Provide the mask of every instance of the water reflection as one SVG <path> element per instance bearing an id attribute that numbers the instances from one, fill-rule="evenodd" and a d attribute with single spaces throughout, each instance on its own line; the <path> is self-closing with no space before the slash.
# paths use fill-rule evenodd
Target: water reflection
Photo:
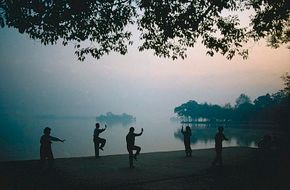
<path id="1" fill-rule="evenodd" d="M 258 140 L 267 132 L 264 130 L 240 129 L 234 128 L 225 128 L 224 132 L 226 137 L 229 138 L 229 141 L 225 141 L 224 144 L 225 147 L 230 146 L 242 146 L 253 147 L 257 147 L 257 144 Z M 217 131 L 217 129 L 213 128 L 195 127 L 191 127 L 192 131 L 191 142 L 193 148 L 210 148 L 214 147 L 214 137 Z M 177 129 L 174 133 L 174 137 L 179 140 L 183 142 L 183 136 L 181 132 L 181 129 Z"/>
<path id="2" fill-rule="evenodd" d="M 53 129 L 53 133 L 66 139 L 66 142 L 52 147 L 56 158 L 64 157 L 94 156 L 93 133 L 96 121 L 96 117 L 50 117 L 22 117 L 18 116 L 16 121 L 15 117 L 1 117 L 0 119 L 0 125 L 3 126 L 0 130 L 0 147 L 2 151 L 0 154 L 0 160 L 12 160 L 35 159 L 39 159 L 39 139 L 42 134 L 43 128 L 48 126 Z M 142 153 L 147 152 L 153 152 L 179 150 L 184 150 L 183 137 L 180 131 L 181 128 L 179 123 L 172 123 L 167 119 L 157 118 L 149 118 L 138 116 L 138 120 L 134 123 L 127 125 L 121 123 L 109 125 L 107 130 L 101 135 L 108 140 L 105 148 L 101 155 L 127 154 L 126 143 L 125 138 L 128 132 L 128 127 L 134 126 L 138 131 L 144 128 L 144 134 L 135 141 L 142 146 Z M 224 142 L 224 146 L 242 146 L 257 147 L 256 142 L 265 134 L 269 133 L 269 130 L 265 130 L 230 128 L 225 128 L 224 134 L 231 140 Z M 192 127 L 192 138 L 191 136 L 192 149 L 214 148 L 214 136 L 216 132 L 216 128 L 208 128 Z"/>

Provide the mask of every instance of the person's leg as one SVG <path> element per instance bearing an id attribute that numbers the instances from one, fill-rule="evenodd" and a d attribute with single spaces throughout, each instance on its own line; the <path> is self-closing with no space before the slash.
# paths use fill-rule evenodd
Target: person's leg
<path id="1" fill-rule="evenodd" d="M 189 143 L 186 143 L 185 145 L 185 149 L 186 155 L 187 157 L 191 156 L 191 148 Z"/>
<path id="2" fill-rule="evenodd" d="M 184 143 L 185 150 L 186 158 L 188 156 L 187 145 L 185 141 Z"/>
<path id="3" fill-rule="evenodd" d="M 94 141 L 95 157 L 98 158 L 99 156 L 99 143 L 96 141 Z"/>
<path id="4" fill-rule="evenodd" d="M 130 168 L 134 168 L 133 163 L 133 152 L 132 147 L 127 147 L 127 148 L 129 155 L 129 164 Z"/>
<path id="5" fill-rule="evenodd" d="M 215 158 L 212 163 L 212 166 L 215 166 L 218 160 L 218 151 L 219 150 L 215 149 L 216 154 Z"/>
<path id="6" fill-rule="evenodd" d="M 105 146 L 106 140 L 107 139 L 99 138 L 98 140 L 100 144 L 100 147 L 99 147 L 102 151 L 104 146 Z"/>
<path id="7" fill-rule="evenodd" d="M 188 151 L 189 157 L 192 157 L 192 150 L 190 144 L 188 146 Z"/>
<path id="8" fill-rule="evenodd" d="M 54 159 L 53 154 L 51 150 L 49 150 L 48 153 L 47 158 L 48 156 L 48 160 L 49 168 L 52 168 L 53 166 Z"/>
<path id="9" fill-rule="evenodd" d="M 142 148 L 138 146 L 134 146 L 133 145 L 132 150 L 136 150 L 136 152 L 134 156 L 134 159 L 137 160 L 137 157 L 140 153 L 141 149 Z"/>
<path id="10" fill-rule="evenodd" d="M 139 155 L 141 150 L 141 147 L 137 146 L 136 147 L 136 154 L 134 155 Z"/>
<path id="11" fill-rule="evenodd" d="M 40 165 L 41 169 L 44 169 L 45 167 L 45 159 L 46 157 L 45 152 L 42 147 L 41 149 L 40 147 Z"/>
<path id="12" fill-rule="evenodd" d="M 217 162 L 221 167 L 223 165 L 222 158 L 222 150 L 219 150 L 217 154 L 218 161 Z"/>

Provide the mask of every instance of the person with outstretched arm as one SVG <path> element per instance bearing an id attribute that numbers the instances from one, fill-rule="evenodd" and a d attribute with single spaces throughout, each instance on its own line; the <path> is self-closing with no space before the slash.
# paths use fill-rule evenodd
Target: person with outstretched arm
<path id="1" fill-rule="evenodd" d="M 134 133 L 134 127 L 131 127 L 129 130 L 129 132 L 126 137 L 127 147 L 127 149 L 129 153 L 129 164 L 130 168 L 134 168 L 133 163 L 133 157 L 137 162 L 137 157 L 140 153 L 141 149 L 140 147 L 135 145 L 135 137 L 137 136 L 141 136 L 143 133 L 143 128 L 142 128 L 140 133 Z M 133 151 L 135 150 L 136 151 L 135 156 L 133 152 Z"/>
<path id="2" fill-rule="evenodd" d="M 41 136 L 40 143 L 41 144 L 40 149 L 40 159 L 42 168 L 44 168 L 45 164 L 45 160 L 47 159 L 48 160 L 48 164 L 49 168 L 52 168 L 53 166 L 53 161 L 54 159 L 51 147 L 52 141 L 56 141 L 63 142 L 66 140 L 62 140 L 56 137 L 50 136 L 51 130 L 51 128 L 47 127 L 43 130 L 44 135 Z"/>

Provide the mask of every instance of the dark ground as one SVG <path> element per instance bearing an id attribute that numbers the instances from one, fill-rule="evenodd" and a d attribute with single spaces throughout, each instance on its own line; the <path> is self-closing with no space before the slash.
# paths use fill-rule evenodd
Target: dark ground
<path id="1" fill-rule="evenodd" d="M 43 171 L 39 169 L 39 162 L 34 160 L 26 161 L 0 162 L 0 190 L 43 190 L 62 189 L 66 190 L 83 189 L 136 189 L 141 190 L 152 189 L 165 190 L 169 189 L 222 190 L 290 190 L 290 152 L 287 148 L 264 151 L 257 149 L 242 147 L 234 147 L 232 148 L 225 148 L 223 153 L 224 161 L 224 167 L 210 167 L 215 154 L 213 149 L 197 150 L 193 150 L 193 158 L 184 158 L 184 151 L 163 152 L 155 153 L 147 153 L 141 154 L 138 160 L 135 164 L 136 168 L 132 169 L 128 169 L 128 155 L 121 155 L 105 156 L 98 159 L 91 157 L 55 159 L 55 169 Z"/>

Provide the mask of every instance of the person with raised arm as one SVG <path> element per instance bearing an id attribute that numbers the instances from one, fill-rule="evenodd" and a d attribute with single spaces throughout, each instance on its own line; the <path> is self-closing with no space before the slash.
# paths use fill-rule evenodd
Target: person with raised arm
<path id="1" fill-rule="evenodd" d="M 215 146 L 216 156 L 213 162 L 212 161 L 212 166 L 216 166 L 214 165 L 219 164 L 219 166 L 222 166 L 223 165 L 222 156 L 222 142 L 225 140 L 229 140 L 229 139 L 225 137 L 224 132 L 223 134 L 224 129 L 221 125 L 219 128 L 218 126 L 218 131 L 215 136 Z"/>
<path id="2" fill-rule="evenodd" d="M 105 125 L 105 128 L 101 129 L 100 130 L 100 125 L 101 124 L 97 123 L 96 122 L 95 127 L 93 138 L 94 145 L 95 151 L 95 156 L 96 158 L 99 157 L 99 149 L 103 150 L 104 147 L 106 143 L 106 139 L 102 138 L 99 137 L 99 134 L 105 131 L 107 127 L 107 125 Z"/>
<path id="3" fill-rule="evenodd" d="M 126 137 L 127 147 L 127 149 L 129 153 L 129 164 L 130 168 L 134 168 L 133 163 L 133 157 L 137 162 L 137 157 L 140 153 L 141 149 L 140 147 L 135 145 L 135 137 L 137 136 L 141 136 L 143 133 L 143 128 L 142 128 L 140 133 L 134 133 L 134 127 L 130 127 L 129 132 Z M 133 151 L 135 150 L 136 151 L 135 156 L 133 152 Z"/>
<path id="4" fill-rule="evenodd" d="M 191 130 L 189 126 L 186 126 L 185 132 L 183 127 L 182 125 L 181 133 L 183 134 L 184 138 L 184 142 L 186 157 L 191 157 L 192 155 L 192 150 L 190 144 L 191 144 L 190 140 L 192 132 L 191 134 Z"/>

